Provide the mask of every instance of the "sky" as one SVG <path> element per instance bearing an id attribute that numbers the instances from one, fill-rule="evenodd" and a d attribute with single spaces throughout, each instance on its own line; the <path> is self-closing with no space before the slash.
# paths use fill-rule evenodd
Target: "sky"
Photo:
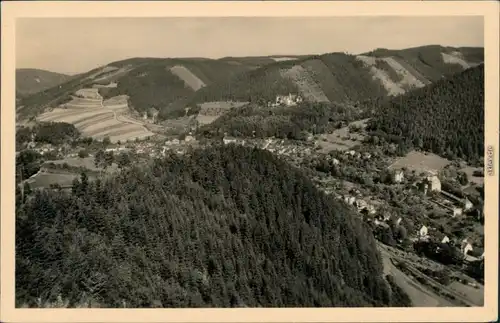
<path id="1" fill-rule="evenodd" d="M 464 46 L 484 46 L 483 16 L 411 17 L 378 17 L 234 17 L 214 18 L 210 17 L 164 18 L 21 18 L 16 21 L 16 68 L 37 68 L 67 74 L 81 73 L 112 62 L 133 57 L 195 57 L 218 58 L 229 56 L 302 55 L 335 52 L 363 53 L 378 48 L 399 49 L 434 44 L 457 47 Z"/>

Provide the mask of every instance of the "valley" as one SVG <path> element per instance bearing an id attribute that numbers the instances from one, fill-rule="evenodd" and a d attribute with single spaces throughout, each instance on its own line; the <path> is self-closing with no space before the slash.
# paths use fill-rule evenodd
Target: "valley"
<path id="1" fill-rule="evenodd" d="M 481 50 L 426 46 L 395 51 L 381 49 L 357 55 L 339 53 L 305 56 L 227 57 L 222 59 L 182 58 L 175 59 L 137 58 L 110 63 L 49 89 L 19 99 L 16 168 L 17 255 L 16 300 L 19 307 L 45 307 L 63 298 L 67 307 L 235 307 L 338 306 L 413 307 L 484 306 L 484 188 L 482 151 L 484 144 L 484 66 L 477 56 Z M 35 292 L 33 278 L 37 277 L 42 292 Z"/>

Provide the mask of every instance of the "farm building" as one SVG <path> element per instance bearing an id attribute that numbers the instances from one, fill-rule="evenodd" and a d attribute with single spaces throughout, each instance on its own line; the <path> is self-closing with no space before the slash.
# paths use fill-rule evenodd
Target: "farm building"
<path id="1" fill-rule="evenodd" d="M 223 138 L 223 141 L 225 145 L 232 143 L 236 143 L 237 142 L 237 138 L 231 137 L 227 137 L 227 136 Z"/>
<path id="2" fill-rule="evenodd" d="M 444 236 L 441 241 L 441 243 L 445 244 L 443 243 L 449 243 L 450 241 L 449 237 L 448 236 Z"/>

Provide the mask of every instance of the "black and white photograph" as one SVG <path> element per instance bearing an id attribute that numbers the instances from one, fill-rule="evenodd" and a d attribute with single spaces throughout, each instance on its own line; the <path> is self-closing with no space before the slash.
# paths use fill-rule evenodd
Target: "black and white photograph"
<path id="1" fill-rule="evenodd" d="M 485 17 L 477 15 L 405 16 L 349 16 L 237 17 L 220 15 L 215 17 L 24 17 L 15 19 L 15 183 L 15 309 L 326 308 L 452 308 L 485 306 L 485 244 L 494 251 L 496 238 L 486 236 L 485 217 L 499 214 L 485 211 L 485 180 L 498 180 L 492 165 L 493 148 L 485 144 Z"/>

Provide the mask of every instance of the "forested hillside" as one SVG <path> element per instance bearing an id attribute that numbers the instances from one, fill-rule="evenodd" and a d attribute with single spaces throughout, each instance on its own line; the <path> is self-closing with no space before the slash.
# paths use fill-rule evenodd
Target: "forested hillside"
<path id="1" fill-rule="evenodd" d="M 22 96 L 33 94 L 47 89 L 63 83 L 69 80 L 72 77 L 68 75 L 42 70 L 36 69 L 20 68 L 22 69 L 16 69 L 16 92 Z"/>
<path id="2" fill-rule="evenodd" d="M 59 294 L 73 305 L 78 304 L 106 307 L 247 307 L 382 306 L 403 306 L 399 296 L 392 298 L 388 285 L 383 279 L 381 259 L 372 234 L 347 206 L 320 191 L 299 171 L 265 151 L 230 145 L 197 150 L 184 157 L 173 155 L 154 161 L 146 168 L 133 168 L 106 180 L 89 181 L 84 174 L 75 184 L 72 192 L 52 191 L 37 192 L 16 208 L 16 297 L 19 304 L 33 304 L 38 296 L 44 301 L 54 301 Z"/>
<path id="3" fill-rule="evenodd" d="M 372 119 L 367 129 L 379 136 L 390 138 L 390 140 L 400 142 L 408 149 L 415 147 L 430 151 L 452 159 L 459 157 L 476 164 L 484 156 L 484 65 L 482 64 L 456 75 L 417 90 L 395 99 L 381 107 L 376 118 Z"/>
<path id="4" fill-rule="evenodd" d="M 310 88 L 323 93 L 330 102 L 344 102 L 355 103 L 390 94 L 393 88 L 401 88 L 405 91 L 434 82 L 442 78 L 462 71 L 483 61 L 484 48 L 454 48 L 435 45 L 398 50 L 379 49 L 362 55 L 352 55 L 344 53 L 330 53 L 316 56 L 298 57 L 297 60 L 277 62 L 273 64 L 268 64 L 256 70 L 249 71 L 235 77 L 211 85 L 197 92 L 191 102 L 219 101 L 223 100 L 244 101 L 273 100 L 277 94 L 299 93 Z M 293 70 L 298 81 L 291 79 L 285 71 Z M 373 63 L 364 58 L 372 56 Z M 301 88 L 297 83 L 303 83 Z"/>
<path id="5" fill-rule="evenodd" d="M 262 138 L 273 137 L 287 139 L 305 140 L 308 133 L 315 134 L 329 132 L 339 128 L 347 123 L 352 121 L 366 118 L 372 115 L 370 107 L 375 105 L 375 102 L 367 102 L 360 106 L 352 107 L 331 103 L 312 103 L 306 102 L 302 103 L 297 106 L 287 107 L 267 107 L 256 103 L 252 103 L 240 108 L 234 108 L 214 121 L 213 123 L 203 126 L 198 129 L 198 134 L 203 136 L 212 138 L 224 135 L 226 132 L 228 136 L 245 137 L 249 137 L 254 136 L 258 138 Z"/>

